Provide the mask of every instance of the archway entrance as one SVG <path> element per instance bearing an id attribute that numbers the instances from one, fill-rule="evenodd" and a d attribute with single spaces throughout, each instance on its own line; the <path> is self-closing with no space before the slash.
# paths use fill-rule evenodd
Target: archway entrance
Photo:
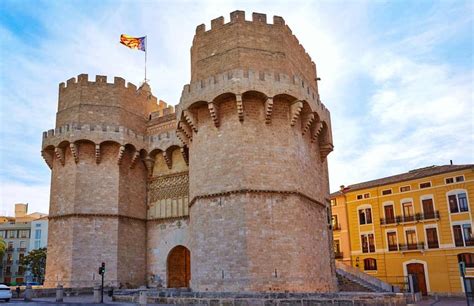
<path id="1" fill-rule="evenodd" d="M 427 294 L 427 289 L 425 276 L 424 265 L 419 263 L 411 263 L 407 265 L 407 273 L 410 274 L 415 275 L 418 288 L 422 293 L 422 295 L 426 296 Z M 416 289 L 416 284 L 415 287 Z"/>
<path id="2" fill-rule="evenodd" d="M 180 245 L 173 248 L 169 253 L 167 260 L 167 288 L 174 288 L 189 287 L 190 275 L 190 251 L 185 247 Z"/>

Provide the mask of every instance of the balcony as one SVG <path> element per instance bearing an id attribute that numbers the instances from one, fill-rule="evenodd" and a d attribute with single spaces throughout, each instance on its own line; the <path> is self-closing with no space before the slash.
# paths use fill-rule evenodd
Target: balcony
<path id="1" fill-rule="evenodd" d="M 25 248 L 17 248 L 17 251 L 20 252 L 26 252 L 27 249 Z"/>
<path id="2" fill-rule="evenodd" d="M 440 218 L 440 216 L 439 211 L 433 211 L 435 212 L 421 213 L 417 213 L 416 215 L 416 219 L 417 221 L 434 220 L 439 220 Z"/>
<path id="3" fill-rule="evenodd" d="M 388 247 L 388 251 L 398 251 L 399 249 L 398 245 L 396 244 L 390 245 L 389 243 Z"/>
<path id="4" fill-rule="evenodd" d="M 339 251 L 336 251 L 335 254 L 335 259 L 342 259 L 343 257 L 343 252 Z"/>
<path id="5" fill-rule="evenodd" d="M 425 249 L 425 247 L 424 242 L 418 242 L 418 243 L 400 244 L 399 245 L 399 250 L 403 252 L 410 251 L 420 251 Z"/>
<path id="6" fill-rule="evenodd" d="M 460 239 L 455 239 L 455 246 L 458 247 L 470 246 L 474 246 L 474 239 L 470 238 L 464 241 Z"/>
<path id="7" fill-rule="evenodd" d="M 14 252 L 14 248 L 7 248 L 6 251 L 7 253 L 11 253 Z"/>
<path id="8" fill-rule="evenodd" d="M 418 213 L 414 215 L 404 216 L 398 216 L 386 218 L 380 218 L 380 221 L 381 225 L 389 225 L 402 224 L 404 223 L 424 221 L 439 220 L 440 216 L 439 211 L 433 211 L 435 212 L 423 213 Z"/>
<path id="9" fill-rule="evenodd" d="M 11 276 L 12 275 L 11 271 L 6 271 L 4 275 L 7 276 Z"/>

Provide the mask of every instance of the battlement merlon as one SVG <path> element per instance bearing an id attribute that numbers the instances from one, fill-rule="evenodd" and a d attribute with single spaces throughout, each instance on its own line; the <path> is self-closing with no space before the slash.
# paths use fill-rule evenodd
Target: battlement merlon
<path id="1" fill-rule="evenodd" d="M 274 67 L 278 70 L 289 75 L 294 74 L 302 75 L 310 82 L 310 86 L 317 90 L 317 84 L 316 65 L 299 41 L 286 24 L 284 18 L 277 16 L 273 16 L 273 24 L 267 23 L 267 15 L 253 12 L 251 21 L 245 21 L 245 11 L 235 11 L 230 14 L 230 21 L 225 24 L 222 16 L 211 21 L 211 29 L 206 31 L 206 27 L 203 23 L 197 27 L 191 50 L 191 61 L 192 77 L 191 82 L 228 70 L 238 68 L 248 68 L 262 71 L 266 67 Z M 218 65 L 212 65 L 213 61 L 222 63 Z"/>
<path id="2" fill-rule="evenodd" d="M 143 127 L 152 112 L 158 111 L 167 107 L 166 103 L 162 102 L 159 105 L 156 97 L 151 92 L 150 87 L 146 82 L 139 87 L 119 77 L 114 77 L 113 83 L 107 83 L 107 76 L 97 75 L 94 81 L 89 81 L 87 74 L 80 74 L 75 78 L 71 78 L 65 83 L 59 83 L 58 109 L 56 126 L 60 126 L 70 122 L 106 124 L 110 124 L 121 121 L 121 125 L 127 125 L 126 121 L 132 124 L 131 128 L 138 130 L 143 129 L 135 125 L 140 121 Z M 127 116 L 134 119 L 127 119 Z"/>

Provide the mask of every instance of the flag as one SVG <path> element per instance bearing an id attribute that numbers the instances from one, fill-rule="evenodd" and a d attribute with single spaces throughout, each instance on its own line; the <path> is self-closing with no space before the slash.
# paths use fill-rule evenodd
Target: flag
<path id="1" fill-rule="evenodd" d="M 146 51 L 146 36 L 144 37 L 133 37 L 125 34 L 121 34 L 120 39 L 120 43 L 132 49 L 140 50 L 142 51 Z"/>

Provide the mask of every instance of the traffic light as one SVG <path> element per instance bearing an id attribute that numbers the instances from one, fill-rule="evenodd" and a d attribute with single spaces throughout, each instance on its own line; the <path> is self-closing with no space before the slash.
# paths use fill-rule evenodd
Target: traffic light
<path id="1" fill-rule="evenodd" d="M 102 275 L 105 273 L 105 264 L 103 261 L 101 265 L 99 268 L 99 274 Z"/>

